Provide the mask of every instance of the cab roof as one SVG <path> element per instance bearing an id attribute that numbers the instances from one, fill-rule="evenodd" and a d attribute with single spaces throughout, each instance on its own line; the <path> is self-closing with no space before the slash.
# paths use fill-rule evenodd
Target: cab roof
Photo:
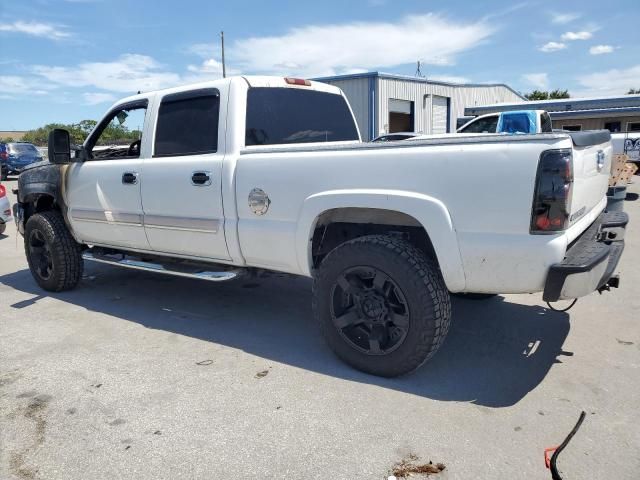
<path id="1" fill-rule="evenodd" d="M 306 89 L 341 95 L 342 93 L 338 87 L 320 82 L 308 80 L 305 81 L 306 85 L 293 84 L 287 82 L 288 77 L 292 80 L 303 80 L 290 77 L 276 76 L 233 76 L 225 78 L 214 80 L 183 85 L 169 88 L 147 91 L 118 100 L 112 107 L 125 103 L 148 98 L 153 95 L 159 94 L 163 95 L 205 88 L 214 88 L 223 86 L 238 81 L 246 82 L 249 87 L 262 87 L 283 88 Z"/>

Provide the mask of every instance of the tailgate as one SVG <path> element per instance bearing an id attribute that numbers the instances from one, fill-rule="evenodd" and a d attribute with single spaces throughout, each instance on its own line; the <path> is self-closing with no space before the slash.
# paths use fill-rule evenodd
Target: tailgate
<path id="1" fill-rule="evenodd" d="M 570 135 L 573 141 L 573 165 L 574 181 L 569 216 L 570 214 L 570 226 L 590 212 L 601 203 L 607 192 L 612 161 L 612 149 L 609 131 L 603 131 L 571 132 Z"/>

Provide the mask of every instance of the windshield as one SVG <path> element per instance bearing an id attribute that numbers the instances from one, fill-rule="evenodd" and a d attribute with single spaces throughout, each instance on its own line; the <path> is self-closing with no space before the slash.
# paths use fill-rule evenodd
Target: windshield
<path id="1" fill-rule="evenodd" d="M 9 144 L 9 150 L 13 153 L 27 153 L 38 154 L 38 151 L 34 145 L 30 144 Z"/>

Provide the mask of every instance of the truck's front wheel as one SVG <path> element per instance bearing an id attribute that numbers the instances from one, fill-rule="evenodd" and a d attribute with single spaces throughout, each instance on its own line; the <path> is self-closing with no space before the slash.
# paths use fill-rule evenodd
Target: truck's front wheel
<path id="1" fill-rule="evenodd" d="M 371 374 L 389 377 L 401 375 L 415 370 L 433 355 L 441 345 L 448 331 L 451 314 L 449 294 L 435 262 L 407 241 L 389 235 L 369 235 L 346 242 L 329 253 L 320 266 L 314 281 L 314 314 L 329 345 L 340 358 L 356 368 Z"/>
<path id="2" fill-rule="evenodd" d="M 80 245 L 76 242 L 68 230 L 60 213 L 56 211 L 47 211 L 30 216 L 25 227 L 25 251 L 31 273 L 40 287 L 48 291 L 58 292 L 73 289 L 78 283 L 82 276 L 83 268 L 83 262 Z"/>

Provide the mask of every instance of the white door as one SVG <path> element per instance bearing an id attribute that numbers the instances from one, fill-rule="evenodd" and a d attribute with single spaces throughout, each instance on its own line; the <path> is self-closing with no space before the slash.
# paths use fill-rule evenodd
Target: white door
<path id="1" fill-rule="evenodd" d="M 144 226 L 151 248 L 158 252 L 211 259 L 229 259 L 224 233 L 224 217 L 222 199 L 222 166 L 224 155 L 218 141 L 224 139 L 224 121 L 220 121 L 220 93 L 215 89 L 208 88 L 200 90 L 164 95 L 158 109 L 152 158 L 145 159 L 142 169 L 141 193 L 144 212 Z"/>
<path id="2" fill-rule="evenodd" d="M 438 134 L 447 133 L 448 107 L 448 99 L 449 98 L 435 95 L 432 98 L 432 134 Z"/>
<path id="3" fill-rule="evenodd" d="M 69 208 L 68 217 L 74 232 L 81 241 L 90 244 L 99 244 L 136 249 L 149 249 L 142 222 L 143 218 L 139 177 L 144 152 L 141 148 L 141 138 L 146 115 L 147 100 L 142 100 L 111 111 L 85 144 L 89 158 L 81 163 L 74 163 L 66 167 L 65 200 Z"/>

